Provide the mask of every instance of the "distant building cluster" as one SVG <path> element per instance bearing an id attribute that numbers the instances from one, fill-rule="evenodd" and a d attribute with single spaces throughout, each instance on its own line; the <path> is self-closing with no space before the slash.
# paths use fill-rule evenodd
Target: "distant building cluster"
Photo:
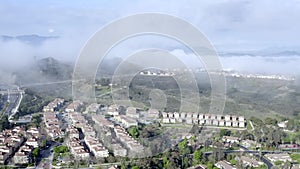
<path id="1" fill-rule="evenodd" d="M 295 79 L 295 77 L 283 75 L 266 75 L 254 73 L 249 73 L 247 74 L 233 71 L 229 70 L 222 70 L 224 71 L 214 72 L 210 72 L 210 73 L 219 75 L 223 75 L 232 77 L 243 78 L 249 78 L 262 79 L 266 79 L 281 80 L 294 81 Z M 205 72 L 208 70 L 203 69 L 199 69 L 195 71 L 198 72 Z M 192 71 L 191 69 L 190 71 Z"/>
<path id="2" fill-rule="evenodd" d="M 170 72 L 162 71 L 153 71 L 147 70 L 149 71 L 142 71 L 141 70 L 140 75 L 155 76 L 174 76 L 174 73 Z"/>
<path id="3" fill-rule="evenodd" d="M 243 116 L 225 115 L 205 114 L 194 113 L 188 112 L 190 113 L 180 112 L 182 113 L 176 112 L 163 112 L 162 115 L 162 123 L 182 123 L 191 124 L 208 125 L 215 126 L 234 127 L 238 127 L 243 128 L 246 126 L 246 122 L 244 117 Z"/>

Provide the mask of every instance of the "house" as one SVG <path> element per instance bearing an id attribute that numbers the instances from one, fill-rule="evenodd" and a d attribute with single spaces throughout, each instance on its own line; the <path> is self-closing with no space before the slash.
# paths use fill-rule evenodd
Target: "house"
<path id="1" fill-rule="evenodd" d="M 278 147 L 279 149 L 284 150 L 300 150 L 300 146 L 297 144 L 280 144 Z"/>
<path id="2" fill-rule="evenodd" d="M 129 117 L 135 118 L 139 118 L 139 113 L 138 113 L 136 108 L 134 107 L 128 107 L 126 111 L 126 115 Z"/>
<path id="3" fill-rule="evenodd" d="M 238 127 L 239 126 L 239 122 L 237 121 L 232 121 L 232 127 Z"/>
<path id="4" fill-rule="evenodd" d="M 239 116 L 238 119 L 239 122 L 244 122 L 245 120 L 244 116 Z"/>
<path id="5" fill-rule="evenodd" d="M 67 131 L 69 135 L 69 138 L 78 138 L 79 140 L 79 131 L 73 126 L 68 126 Z"/>
<path id="6" fill-rule="evenodd" d="M 220 120 L 219 122 L 219 126 L 225 126 L 225 121 L 224 120 Z"/>
<path id="7" fill-rule="evenodd" d="M 241 145 L 247 148 L 253 147 L 257 148 L 255 147 L 261 147 L 261 144 L 256 142 L 256 141 L 251 140 L 247 139 L 248 140 L 243 140 L 241 141 Z"/>
<path id="8" fill-rule="evenodd" d="M 89 149 L 94 155 L 95 157 L 99 158 L 108 157 L 109 155 L 109 153 L 107 149 L 103 146 L 102 145 L 95 137 L 85 136 L 84 140 L 86 144 Z"/>
<path id="9" fill-rule="evenodd" d="M 36 138 L 39 136 L 39 132 L 37 128 L 36 127 L 33 127 L 29 128 L 26 132 L 27 135 L 30 135 Z"/>
<path id="10" fill-rule="evenodd" d="M 194 119 L 198 119 L 199 114 L 197 113 L 192 113 L 192 118 Z"/>
<path id="11" fill-rule="evenodd" d="M 126 157 L 127 153 L 127 150 L 124 148 L 118 143 L 114 143 L 110 145 L 112 146 L 111 147 L 113 151 L 114 156 L 117 156 Z"/>
<path id="12" fill-rule="evenodd" d="M 17 164 L 28 164 L 29 162 L 29 155 L 24 152 L 19 152 L 15 153 L 15 154 L 13 158 L 14 163 Z"/>
<path id="13" fill-rule="evenodd" d="M 186 117 L 186 113 L 185 112 L 181 112 L 180 114 L 180 118 L 183 119 L 187 118 Z"/>
<path id="14" fill-rule="evenodd" d="M 97 113 L 100 109 L 100 104 L 94 103 L 93 103 L 89 105 L 86 109 L 84 113 Z"/>
<path id="15" fill-rule="evenodd" d="M 170 121 L 170 123 L 176 123 L 176 119 L 175 118 L 171 118 Z"/>
<path id="16" fill-rule="evenodd" d="M 114 127 L 114 124 L 103 116 L 101 115 L 94 115 L 96 114 L 92 115 L 92 119 L 95 123 L 96 124 L 103 127 L 104 126 L 112 128 Z"/>
<path id="17" fill-rule="evenodd" d="M 51 102 L 46 106 L 43 107 L 43 112 L 50 112 L 48 111 L 52 112 L 55 111 L 59 108 L 64 104 L 64 99 L 57 98 Z"/>
<path id="18" fill-rule="evenodd" d="M 159 111 L 156 109 L 149 109 L 147 113 L 147 117 L 154 119 L 160 118 L 159 117 Z"/>
<path id="19" fill-rule="evenodd" d="M 107 114 L 115 116 L 115 115 L 119 115 L 119 105 L 118 107 L 115 103 L 114 105 L 109 106 L 107 112 Z"/>
<path id="20" fill-rule="evenodd" d="M 294 165 L 290 168 L 293 169 L 300 169 L 300 165 L 298 164 L 299 165 L 293 164 Z"/>
<path id="21" fill-rule="evenodd" d="M 206 119 L 206 123 L 204 124 L 208 125 L 212 125 L 213 120 L 211 119 Z"/>
<path id="22" fill-rule="evenodd" d="M 200 125 L 204 125 L 205 124 L 205 120 L 204 119 L 200 119 L 199 122 Z"/>
<path id="23" fill-rule="evenodd" d="M 223 116 L 221 115 L 216 115 L 216 119 L 220 121 L 221 120 L 223 119 Z"/>
<path id="24" fill-rule="evenodd" d="M 288 121 L 284 121 L 277 124 L 277 125 L 282 128 L 286 128 Z"/>
<path id="25" fill-rule="evenodd" d="M 133 118 L 125 115 L 117 115 L 119 116 L 114 116 L 114 119 L 119 122 L 121 122 L 123 126 L 127 128 L 132 126 L 136 126 L 138 125 L 138 121 L 137 123 L 136 119 Z"/>
<path id="26" fill-rule="evenodd" d="M 198 118 L 201 120 L 204 119 L 204 115 L 203 114 L 199 114 Z"/>
<path id="27" fill-rule="evenodd" d="M 188 112 L 187 114 L 186 112 L 186 118 L 188 119 L 192 119 L 193 115 L 193 113 L 192 112 Z"/>
<path id="28" fill-rule="evenodd" d="M 162 112 L 163 119 L 164 118 L 168 118 L 168 113 L 164 112 Z"/>
<path id="29" fill-rule="evenodd" d="M 222 160 L 224 161 L 220 161 L 215 164 L 216 167 L 220 169 L 237 169 L 235 167 L 231 165 L 228 161 Z"/>
<path id="30" fill-rule="evenodd" d="M 204 119 L 210 119 L 210 114 L 205 114 L 204 117 Z"/>
<path id="31" fill-rule="evenodd" d="M 65 110 L 67 112 L 74 112 L 79 111 L 79 110 L 83 105 L 83 103 L 81 101 L 77 100 L 75 101 L 74 101 L 70 104 L 69 104 Z"/>
<path id="32" fill-rule="evenodd" d="M 239 126 L 240 128 L 244 128 L 246 126 L 246 122 L 244 121 L 239 121 Z"/>
<path id="33" fill-rule="evenodd" d="M 193 124 L 193 119 L 191 118 L 186 118 L 186 123 L 189 124 Z"/>
<path id="34" fill-rule="evenodd" d="M 219 125 L 219 121 L 215 119 L 213 120 L 212 121 L 212 125 L 217 126 Z"/>
<path id="35" fill-rule="evenodd" d="M 254 159 L 244 156 L 243 155 L 240 159 L 242 162 L 245 168 L 246 167 L 258 167 L 264 163 L 259 161 L 258 161 Z"/>
<path id="36" fill-rule="evenodd" d="M 89 154 L 80 143 L 80 140 L 75 138 L 70 138 L 69 142 L 67 144 L 70 149 L 70 152 L 77 158 L 84 159 L 89 158 Z"/>
<path id="37" fill-rule="evenodd" d="M 231 116 L 231 120 L 234 121 L 238 121 L 238 117 L 236 116 Z"/>
<path id="38" fill-rule="evenodd" d="M 178 112 L 174 112 L 174 117 L 175 119 L 179 119 L 180 118 L 180 114 Z"/>
<path id="39" fill-rule="evenodd" d="M 174 113 L 170 112 L 168 112 L 168 117 L 170 118 L 174 118 Z"/>
<path id="40" fill-rule="evenodd" d="M 231 127 L 232 125 L 232 121 L 225 121 L 225 126 L 227 127 Z"/>
<path id="41" fill-rule="evenodd" d="M 188 169 L 207 169 L 207 166 L 203 165 L 204 164 L 201 164 L 187 168 Z"/>
<path id="42" fill-rule="evenodd" d="M 31 146 L 35 148 L 38 147 L 38 142 L 36 138 L 31 138 L 27 140 L 25 144 L 29 146 Z"/>
<path id="43" fill-rule="evenodd" d="M 223 142 L 230 143 L 237 143 L 241 140 L 239 138 L 230 136 L 223 136 L 222 139 Z"/>
<path id="44" fill-rule="evenodd" d="M 229 115 L 225 115 L 225 121 L 231 121 L 231 116 Z"/>
<path id="45" fill-rule="evenodd" d="M 210 117 L 210 119 L 214 120 L 217 119 L 217 115 L 213 114 L 211 114 Z"/>
<path id="46" fill-rule="evenodd" d="M 269 160 L 273 162 L 277 161 L 281 161 L 285 162 L 289 161 L 290 162 L 292 161 L 291 156 L 290 158 L 289 154 L 283 153 L 281 154 L 266 154 L 265 157 L 269 159 Z"/>
<path id="47" fill-rule="evenodd" d="M 168 118 L 163 118 L 162 123 L 170 123 L 170 119 Z"/>

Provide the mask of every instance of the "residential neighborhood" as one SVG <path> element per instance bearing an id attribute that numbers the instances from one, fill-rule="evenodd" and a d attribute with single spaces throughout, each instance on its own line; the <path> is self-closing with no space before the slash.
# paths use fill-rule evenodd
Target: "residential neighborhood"
<path id="1" fill-rule="evenodd" d="M 37 165 L 39 167 L 51 166 L 61 168 L 72 166 L 80 166 L 80 162 L 88 160 L 90 164 L 104 166 L 108 161 L 117 163 L 108 167 L 117 167 L 122 165 L 116 158 L 133 158 L 144 157 L 149 151 L 148 143 L 140 138 L 146 128 L 151 136 L 153 130 L 165 130 L 173 126 L 192 127 L 203 132 L 202 135 L 194 131 L 188 135 L 180 134 L 171 142 L 176 147 L 181 151 L 191 155 L 194 166 L 188 165 L 192 168 L 209 168 L 212 166 L 222 169 L 249 168 L 268 168 L 276 166 L 280 168 L 287 165 L 295 169 L 298 167 L 300 145 L 297 143 L 276 143 L 276 149 L 273 145 L 268 145 L 255 137 L 259 137 L 250 133 L 258 131 L 263 133 L 266 128 L 261 128 L 257 125 L 262 121 L 253 118 L 247 119 L 243 116 L 231 115 L 205 114 L 186 112 L 165 112 L 153 109 L 145 110 L 135 107 L 128 107 L 121 105 L 102 105 L 94 103 L 90 104 L 86 104 L 78 100 L 69 102 L 59 98 L 56 98 L 44 106 L 42 112 L 37 113 L 36 118 L 40 118 L 40 123 L 36 126 L 32 126 L 27 127 L 17 126 L 3 131 L 0 136 L 0 141 L 1 163 L 19 166 Z M 287 125 L 279 124 L 270 128 L 278 127 L 279 132 L 287 132 Z M 45 156 L 44 160 L 40 158 L 46 151 L 50 151 L 51 156 Z M 205 138 L 207 132 L 214 137 Z M 202 155 L 196 158 L 198 152 Z M 178 136 L 182 138 L 178 143 Z M 169 151 L 176 151 L 176 148 Z"/>

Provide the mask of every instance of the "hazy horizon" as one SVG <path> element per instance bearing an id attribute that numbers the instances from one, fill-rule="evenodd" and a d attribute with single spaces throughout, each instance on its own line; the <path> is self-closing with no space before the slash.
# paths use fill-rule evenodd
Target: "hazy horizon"
<path id="1" fill-rule="evenodd" d="M 224 69 L 232 69 L 238 71 L 277 74 L 284 74 L 297 75 L 300 70 L 297 65 L 300 65 L 300 39 L 296 36 L 300 27 L 299 19 L 300 1 L 296 0 L 286 1 L 273 1 L 269 0 L 259 1 L 232 1 L 224 0 L 212 2 L 194 0 L 181 2 L 173 1 L 133 1 L 129 2 L 117 1 L 91 1 L 87 3 L 83 1 L 74 1 L 70 2 L 52 1 L 41 2 L 33 0 L 29 1 L 13 1 L 5 0 L 1 2 L 0 13 L 3 17 L 0 20 L 2 27 L 0 31 L 0 43 L 1 59 L 0 66 L 2 70 L 11 70 L 12 66 L 19 67 L 30 64 L 37 58 L 53 57 L 65 62 L 74 63 L 79 55 L 82 48 L 92 35 L 106 25 L 119 18 L 139 13 L 151 12 L 169 14 L 183 19 L 192 24 L 208 38 L 219 54 Z M 136 50 L 147 48 L 161 48 L 169 51 L 180 58 L 186 63 L 193 67 L 200 63 L 194 61 L 191 51 L 187 51 L 182 44 L 165 38 L 148 36 L 130 39 L 114 48 L 106 57 L 124 57 Z M 21 39 L 4 40 L 3 36 L 17 37 L 22 35 L 35 35 L 46 39 L 32 42 Z M 57 37 L 51 39 L 48 37 Z"/>

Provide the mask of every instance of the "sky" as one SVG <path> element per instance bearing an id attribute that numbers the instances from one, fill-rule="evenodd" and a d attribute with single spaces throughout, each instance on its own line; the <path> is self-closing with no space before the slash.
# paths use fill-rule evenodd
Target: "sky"
<path id="1" fill-rule="evenodd" d="M 151 12 L 162 13 L 176 16 L 185 20 L 197 27 L 210 41 L 218 51 L 222 52 L 277 51 L 291 50 L 300 52 L 300 21 L 300 0 L 217 0 L 213 1 L 201 0 L 163 0 L 140 1 L 136 0 L 127 1 L 121 0 L 67 0 L 63 1 L 59 0 L 44 1 L 36 0 L 1 0 L 0 5 L 0 35 L 6 35 L 13 36 L 29 34 L 36 34 L 42 36 L 60 36 L 59 40 L 46 43 L 37 49 L 31 46 L 23 46 L 19 42 L 15 42 L 8 44 L 1 44 L 0 50 L 7 52 L 0 57 L 8 57 L 9 54 L 12 60 L 20 58 L 12 56 L 24 53 L 46 56 L 49 55 L 62 58 L 74 59 L 78 54 L 88 39 L 96 32 L 109 23 L 119 18 L 139 13 Z M 18 46 L 18 51 L 14 50 L 10 51 L 11 46 Z M 135 46 L 131 44 L 127 46 Z M 56 51 L 60 51 L 59 55 Z"/>

